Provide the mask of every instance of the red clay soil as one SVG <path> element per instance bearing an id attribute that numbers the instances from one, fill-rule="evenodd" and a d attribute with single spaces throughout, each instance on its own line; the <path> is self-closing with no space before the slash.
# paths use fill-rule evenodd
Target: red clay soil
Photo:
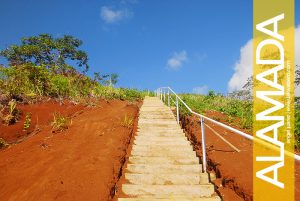
<path id="1" fill-rule="evenodd" d="M 205 127 L 206 135 L 206 141 L 208 162 L 209 170 L 216 173 L 217 178 L 214 182 L 218 188 L 217 190 L 223 199 L 223 201 L 240 201 L 244 200 L 248 201 L 253 200 L 252 164 L 252 142 L 225 129 L 219 126 L 206 121 L 206 124 L 212 128 L 237 148 L 241 150 L 241 152 L 237 153 L 228 145 L 223 141 L 207 127 Z M 191 140 L 193 144 L 198 156 L 202 156 L 201 145 L 201 135 L 199 119 L 193 116 L 189 116 L 181 118 L 181 122 L 189 139 Z M 300 163 L 296 163 L 296 169 L 295 176 L 296 180 L 295 185 L 296 190 L 295 201 L 300 200 Z M 213 113 L 220 121 L 224 121 L 224 114 L 213 112 Z M 211 117 L 212 114 L 208 113 Z"/>
<path id="2" fill-rule="evenodd" d="M 2 138 L 8 143 L 14 143 L 23 139 L 29 134 L 35 131 L 43 129 L 43 127 L 48 126 L 53 119 L 53 113 L 57 112 L 65 116 L 69 116 L 74 114 L 82 110 L 84 106 L 79 104 L 75 105 L 67 101 L 60 102 L 50 99 L 47 101 L 40 102 L 33 104 L 17 104 L 17 109 L 21 112 L 19 120 L 15 124 L 7 126 L 2 122 L 0 122 L 0 138 Z M 32 113 L 30 127 L 24 132 L 24 124 L 25 118 L 28 113 Z"/>
<path id="3" fill-rule="evenodd" d="M 125 101 L 100 101 L 95 107 L 85 108 L 82 113 L 75 115 L 72 119 L 72 123 L 68 130 L 58 133 L 52 133 L 50 125 L 43 127 L 41 132 L 16 145 L 12 145 L 8 148 L 0 150 L 0 190 L 1 200 L 13 201 L 14 200 L 39 200 L 48 201 L 53 200 L 104 201 L 111 200 L 114 194 L 116 184 L 119 179 L 120 174 L 130 140 L 136 128 L 138 109 L 138 103 L 129 103 Z M 122 124 L 122 120 L 126 115 L 134 118 L 134 125 L 127 127 Z M 68 112 L 68 107 L 64 106 L 61 112 Z"/>

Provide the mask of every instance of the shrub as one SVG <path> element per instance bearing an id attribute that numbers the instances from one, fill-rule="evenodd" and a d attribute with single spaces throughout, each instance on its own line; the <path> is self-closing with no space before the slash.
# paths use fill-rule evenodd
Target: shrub
<path id="1" fill-rule="evenodd" d="M 50 90 L 49 88 L 50 95 L 54 96 L 55 97 L 68 97 L 68 96 L 70 93 L 70 82 L 68 78 L 68 77 L 61 75 L 55 75 L 51 77 L 49 81 L 50 81 Z"/>
<path id="2" fill-rule="evenodd" d="M 130 116 L 129 116 L 126 114 L 122 120 L 121 125 L 127 128 L 130 128 L 133 124 L 133 118 Z"/>
<path id="3" fill-rule="evenodd" d="M 95 73 L 94 80 L 86 75 L 89 66 L 87 63 L 88 59 L 87 54 L 83 51 L 78 49 L 82 42 L 72 36 L 64 36 L 61 38 L 54 38 L 48 34 L 41 34 L 38 36 L 34 36 L 21 39 L 21 45 L 13 45 L 0 52 L 0 55 L 6 58 L 9 63 L 7 67 L 0 65 L 0 94 L 4 94 L 11 98 L 18 97 L 22 99 L 31 100 L 40 96 L 48 96 L 58 98 L 64 98 L 77 99 L 94 97 L 93 98 L 102 97 L 106 99 L 134 100 L 142 98 L 145 94 L 135 89 L 114 88 L 113 86 L 118 80 L 118 75 L 114 73 L 110 75 L 100 75 L 100 73 Z M 77 64 L 72 66 L 68 63 Z M 78 70 L 83 68 L 83 71 Z"/>
<path id="4" fill-rule="evenodd" d="M 24 124 L 23 128 L 25 129 L 23 130 L 28 130 L 30 128 L 31 122 L 32 113 L 26 113 Z"/>
<path id="5" fill-rule="evenodd" d="M 4 139 L 0 138 L 0 148 L 4 148 L 4 147 L 8 146 L 8 145 Z"/>
<path id="6" fill-rule="evenodd" d="M 62 115 L 62 114 L 55 112 L 53 115 L 53 121 L 51 123 L 52 128 L 53 132 L 57 132 L 58 130 L 58 132 L 68 129 L 70 124 L 71 124 L 71 119 L 67 117 Z"/>
<path id="7" fill-rule="evenodd" d="M 213 91 L 206 96 L 205 95 L 185 94 L 180 95 L 182 99 L 184 100 L 191 109 L 198 113 L 204 113 L 209 110 L 213 110 L 221 112 L 228 116 L 227 121 L 229 123 L 233 123 L 233 118 L 236 117 L 240 118 L 238 124 L 241 128 L 250 129 L 252 128 L 252 104 L 250 101 L 233 99 L 231 98 L 225 97 L 219 94 L 217 96 Z M 188 110 L 182 105 L 180 103 L 180 110 L 181 114 L 185 115 L 189 114 Z"/>
<path id="8" fill-rule="evenodd" d="M 15 123 L 18 119 L 20 114 L 18 113 L 20 113 L 18 109 L 16 109 L 16 105 L 17 105 L 15 100 L 13 99 L 8 103 L 7 107 L 3 107 L 0 112 L 0 116 L 2 120 L 3 120 L 6 125 L 10 125 Z"/>

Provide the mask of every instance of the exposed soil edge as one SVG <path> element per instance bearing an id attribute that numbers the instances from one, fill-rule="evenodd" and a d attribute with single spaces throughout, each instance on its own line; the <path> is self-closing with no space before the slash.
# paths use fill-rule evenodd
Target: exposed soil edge
<path id="1" fill-rule="evenodd" d="M 228 188 L 232 190 L 240 197 L 246 201 L 252 201 L 253 199 L 253 195 L 248 195 L 250 194 L 245 193 L 244 189 L 238 185 L 238 184 L 235 180 L 235 178 L 223 177 L 221 170 L 218 167 L 218 162 L 213 160 L 207 154 L 207 159 L 208 171 L 211 171 L 215 173 L 217 179 L 221 179 L 222 186 L 226 188 Z M 202 151 L 201 139 L 197 139 L 197 134 L 189 131 L 188 126 L 195 124 L 197 122 L 193 122 L 193 120 L 189 117 L 191 116 L 182 116 L 181 115 L 180 120 L 181 125 L 185 132 L 188 138 L 191 142 L 193 146 L 196 151 L 197 156 L 201 159 Z M 220 192 L 219 191 L 217 186 L 216 188 L 217 193 L 221 196 L 222 200 L 223 199 Z"/>
<path id="2" fill-rule="evenodd" d="M 133 138 L 137 130 L 139 113 L 139 110 L 142 104 L 142 102 L 141 102 L 137 104 L 138 110 L 138 111 L 134 117 L 134 121 L 133 125 L 130 129 L 130 131 L 127 139 L 125 143 L 124 153 L 121 158 L 120 161 L 120 168 L 118 169 L 117 176 L 114 181 L 114 183 L 110 190 L 110 196 L 109 201 L 115 200 L 118 194 L 119 184 L 121 183 L 121 179 L 124 171 L 124 167 L 126 167 L 128 157 L 131 151 L 131 147 L 133 142 Z"/>

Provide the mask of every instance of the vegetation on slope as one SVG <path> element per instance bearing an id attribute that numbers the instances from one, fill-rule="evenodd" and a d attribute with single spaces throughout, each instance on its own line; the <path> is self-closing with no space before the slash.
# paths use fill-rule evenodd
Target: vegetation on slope
<path id="1" fill-rule="evenodd" d="M 202 114 L 208 111 L 217 111 L 225 114 L 230 118 L 226 119 L 229 121 L 234 118 L 238 117 L 239 119 L 238 124 L 241 128 L 248 129 L 252 128 L 252 102 L 250 101 L 234 99 L 229 97 L 226 97 L 220 94 L 216 94 L 211 90 L 208 95 L 182 94 L 180 95 L 183 101 L 187 103 L 195 112 Z M 188 111 L 182 106 L 181 109 L 183 114 L 188 114 Z M 228 122 L 231 123 L 233 122 Z"/>
<path id="2" fill-rule="evenodd" d="M 42 35 L 22 38 L 20 45 L 12 45 L 0 52 L 0 55 L 6 58 L 9 63 L 8 66 L 0 66 L 0 90 L 1 98 L 10 99 L 30 99 L 42 96 L 64 99 L 65 98 L 75 100 L 83 98 L 95 98 L 100 97 L 108 99 L 125 99 L 130 100 L 142 98 L 143 93 L 137 90 L 120 88 L 114 88 L 113 85 L 118 81 L 118 74 L 104 75 L 100 75 L 100 73 L 94 73 L 94 79 L 90 78 L 86 74 L 89 68 L 88 63 L 88 57 L 86 53 L 78 48 L 82 45 L 82 41 L 72 36 L 64 36 L 60 38 L 54 38 L 48 34 L 40 34 Z"/>
<path id="3" fill-rule="evenodd" d="M 217 111 L 225 114 L 229 117 L 225 120 L 231 124 L 233 119 L 237 119 L 239 121 L 235 121 L 235 126 L 245 129 L 251 130 L 253 118 L 252 117 L 252 109 L 253 105 L 251 100 L 242 100 L 226 96 L 219 94 L 216 95 L 213 91 L 210 91 L 208 95 L 184 94 L 180 94 L 180 96 L 185 103 L 193 110 L 198 113 L 203 114 L 208 111 Z M 294 126 L 295 132 L 295 148 L 300 149 L 300 105 L 299 101 L 296 101 L 295 106 L 295 128 Z M 190 115 L 187 109 L 182 105 L 180 107 L 180 113 L 184 115 Z M 218 118 L 214 120 L 219 120 Z"/>
<path id="4" fill-rule="evenodd" d="M 132 89 L 114 87 L 118 80 L 118 74 L 113 74 L 109 75 L 105 74 L 102 75 L 98 72 L 94 73 L 93 79 L 86 74 L 89 69 L 87 53 L 81 50 L 82 41 L 72 36 L 65 36 L 58 38 L 54 38 L 48 34 L 39 34 L 41 35 L 22 38 L 20 45 L 12 45 L 1 51 L 0 55 L 8 61 L 6 66 L 0 64 L 0 123 L 7 125 L 14 124 L 19 121 L 22 112 L 16 106 L 20 103 L 30 103 L 38 100 L 42 100 L 46 97 L 55 99 L 61 101 L 67 99 L 73 102 L 88 104 L 94 104 L 94 101 L 100 98 L 105 99 L 116 99 L 133 101 L 143 98 L 145 92 Z M 54 132 L 67 129 L 70 123 L 70 119 L 57 113 L 55 113 L 51 124 Z M 32 114 L 28 112 L 24 118 L 23 133 L 27 133 L 31 125 Z M 0 138 L 0 148 L 8 146 L 4 139 Z"/>

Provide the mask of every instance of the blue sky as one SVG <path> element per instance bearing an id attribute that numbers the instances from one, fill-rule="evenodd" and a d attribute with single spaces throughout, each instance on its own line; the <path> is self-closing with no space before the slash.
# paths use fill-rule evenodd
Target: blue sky
<path id="1" fill-rule="evenodd" d="M 58 37 L 68 33 L 84 41 L 82 48 L 89 54 L 90 76 L 95 70 L 104 73 L 118 73 L 120 77 L 118 86 L 152 90 L 160 86 L 168 85 L 179 92 L 204 92 L 210 89 L 223 93 L 227 93 L 228 83 L 234 73 L 234 67 L 240 57 L 240 49 L 252 38 L 252 0 L 232 0 L 228 1 L 216 0 L 135 0 L 91 0 L 87 1 L 81 0 L 54 0 L 50 1 L 42 0 L 1 0 L 0 13 L 0 50 L 11 44 L 18 43 L 21 37 L 36 35 L 40 33 L 48 33 Z M 297 15 L 295 23 L 299 24 L 299 15 Z M 297 0 L 296 10 L 298 14 L 299 1 Z M 5 63 L 1 57 L 0 63 Z"/>

